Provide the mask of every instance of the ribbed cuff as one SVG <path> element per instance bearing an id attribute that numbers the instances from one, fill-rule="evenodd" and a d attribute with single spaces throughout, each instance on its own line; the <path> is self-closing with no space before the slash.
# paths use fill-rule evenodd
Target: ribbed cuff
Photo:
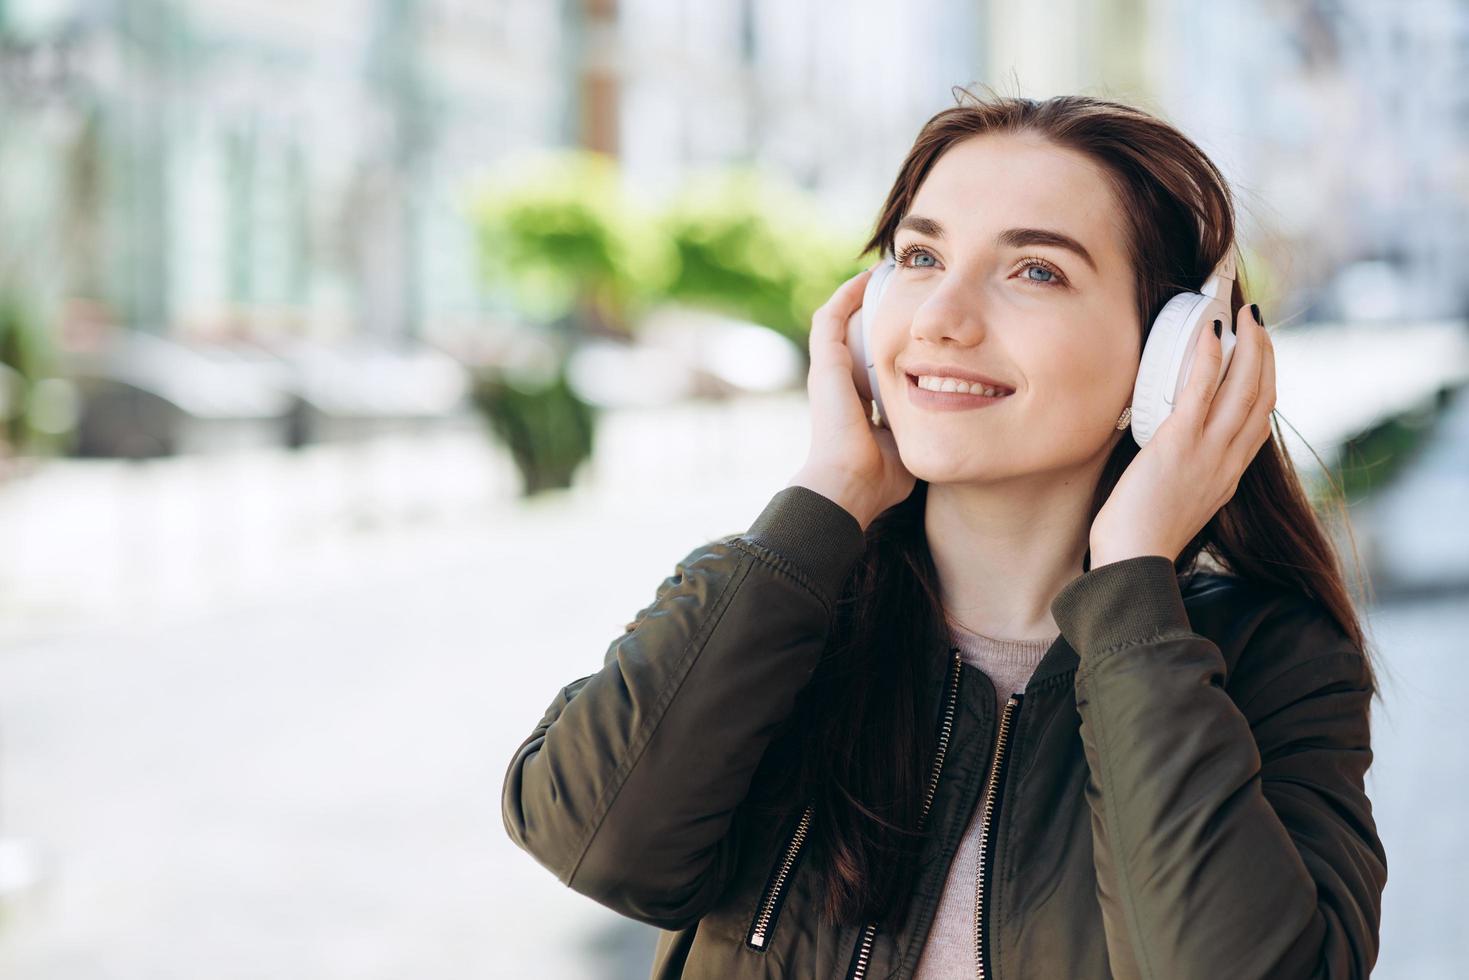
<path id="1" fill-rule="evenodd" d="M 745 537 L 785 558 L 806 572 L 832 602 L 837 597 L 852 567 L 865 549 L 865 536 L 857 518 L 836 502 L 804 486 L 794 485 L 779 490 L 755 520 Z"/>
<path id="2" fill-rule="evenodd" d="M 1143 555 L 1108 564 L 1084 573 L 1067 584 L 1051 602 L 1051 614 L 1068 642 L 1084 663 L 1087 657 L 1131 640 L 1143 639 L 1170 628 L 1191 628 L 1172 560 L 1160 555 Z"/>

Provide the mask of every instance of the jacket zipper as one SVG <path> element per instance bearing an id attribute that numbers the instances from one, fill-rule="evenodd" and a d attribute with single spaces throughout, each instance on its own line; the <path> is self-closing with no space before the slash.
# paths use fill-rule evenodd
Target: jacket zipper
<path id="1" fill-rule="evenodd" d="M 746 940 L 748 947 L 762 952 L 766 947 L 773 919 L 780 908 L 785 888 L 799 853 L 808 835 L 813 813 L 813 806 L 808 803 L 786 847 L 782 860 L 769 882 Z"/>
<path id="2" fill-rule="evenodd" d="M 997 801 L 1009 729 L 1023 697 L 1019 694 L 1012 694 L 1007 703 L 1001 719 L 994 757 L 989 776 L 989 788 L 985 798 L 980 833 L 978 863 L 976 878 L 976 897 L 974 934 L 977 980 L 984 980 L 988 972 L 988 937 L 983 918 L 986 864 L 991 824 L 998 805 Z"/>
<path id="3" fill-rule="evenodd" d="M 935 795 L 953 725 L 962 663 L 962 658 L 957 648 L 952 648 L 953 657 L 949 682 L 949 690 L 928 786 L 919 821 L 919 829 L 922 829 Z M 869 922 L 863 929 L 853 955 L 847 974 L 847 980 L 861 980 L 865 976 L 877 928 L 877 922 Z"/>

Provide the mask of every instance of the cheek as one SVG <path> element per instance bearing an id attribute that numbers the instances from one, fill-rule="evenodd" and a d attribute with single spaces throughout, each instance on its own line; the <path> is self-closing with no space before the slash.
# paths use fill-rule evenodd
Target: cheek
<path id="1" fill-rule="evenodd" d="M 1137 366 L 1126 348 L 1116 343 L 1076 341 L 1074 332 L 1069 343 L 1028 351 L 1025 363 L 1026 398 L 1022 405 L 1023 415 L 1038 421 L 1037 428 L 1052 433 L 1052 447 L 1069 446 L 1090 451 L 1091 441 L 1106 430 L 1105 419 L 1115 420 L 1116 414 L 1130 399 Z"/>
<path id="2" fill-rule="evenodd" d="M 871 336 L 872 354 L 875 358 L 879 375 L 885 378 L 895 376 L 900 380 L 906 380 L 896 371 L 895 362 L 898 353 L 907 345 L 907 337 L 898 319 L 889 312 L 880 316 L 874 325 Z"/>
<path id="3" fill-rule="evenodd" d="M 1124 390 L 1129 392 L 1137 374 L 1139 341 L 1098 332 L 1090 335 L 1073 333 L 1068 342 L 1054 350 L 1046 361 L 1049 385 L 1090 399 L 1115 397 Z"/>
<path id="4" fill-rule="evenodd" d="M 889 295 L 879 310 L 872 329 L 872 341 L 874 350 L 879 356 L 891 360 L 898 350 L 906 341 L 907 312 L 896 310 L 897 302 Z"/>

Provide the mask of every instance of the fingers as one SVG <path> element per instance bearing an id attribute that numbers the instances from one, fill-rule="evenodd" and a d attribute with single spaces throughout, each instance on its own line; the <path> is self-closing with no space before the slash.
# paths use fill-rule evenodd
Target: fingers
<path id="1" fill-rule="evenodd" d="M 1269 333 L 1265 328 L 1256 324 L 1246 309 L 1245 318 L 1251 330 L 1251 336 L 1257 339 L 1261 362 L 1258 391 L 1244 423 L 1230 442 L 1230 451 L 1242 453 L 1241 471 L 1271 437 L 1270 418 L 1276 404 L 1276 370 L 1274 345 Z"/>
<path id="2" fill-rule="evenodd" d="M 813 313 L 809 340 L 812 367 L 835 365 L 846 367 L 850 362 L 846 360 L 846 331 L 849 318 L 861 305 L 863 293 L 871 273 L 876 268 L 876 264 L 843 282 L 826 302 Z"/>
<path id="3" fill-rule="evenodd" d="M 849 316 L 860 307 L 867 281 L 872 271 L 876 268 L 875 264 L 845 281 L 822 306 L 813 313 L 813 328 L 816 320 L 833 321 L 844 325 Z"/>
<path id="4" fill-rule="evenodd" d="M 1180 402 L 1184 415 L 1190 422 L 1195 432 L 1202 432 L 1210 414 L 1211 406 L 1215 399 L 1222 356 L 1222 346 L 1221 337 L 1215 335 L 1212 321 L 1200 332 L 1191 355 L 1192 359 Z M 1220 323 L 1221 332 L 1225 327 Z"/>
<path id="5" fill-rule="evenodd" d="M 1244 304 L 1235 315 L 1236 344 L 1227 374 L 1219 385 L 1205 428 L 1204 435 L 1227 449 L 1248 426 L 1257 409 L 1262 390 L 1262 370 L 1265 353 L 1265 330 L 1254 322 L 1249 304 Z"/>

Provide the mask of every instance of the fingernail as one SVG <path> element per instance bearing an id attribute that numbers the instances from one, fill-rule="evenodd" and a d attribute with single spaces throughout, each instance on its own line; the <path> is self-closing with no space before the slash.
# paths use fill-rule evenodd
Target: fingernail
<path id="1" fill-rule="evenodd" d="M 1213 327 L 1216 338 L 1222 337 L 1222 327 L 1221 320 L 1215 319 L 1213 322 Z"/>
<path id="2" fill-rule="evenodd" d="M 1257 324 L 1263 327 L 1263 321 L 1257 304 L 1251 302 L 1250 307 L 1252 316 Z"/>

